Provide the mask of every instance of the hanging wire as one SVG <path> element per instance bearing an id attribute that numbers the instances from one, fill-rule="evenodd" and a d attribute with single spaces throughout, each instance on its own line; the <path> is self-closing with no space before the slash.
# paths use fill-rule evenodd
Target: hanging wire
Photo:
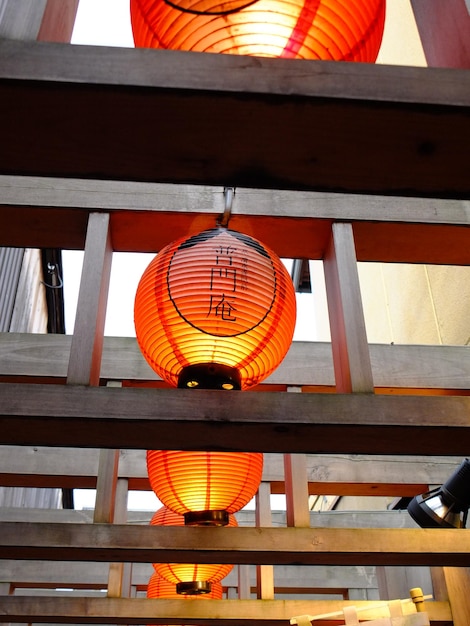
<path id="1" fill-rule="evenodd" d="M 63 287 L 63 281 L 61 276 L 59 270 L 58 266 L 54 263 L 48 262 L 47 267 L 47 272 L 51 279 L 52 285 L 44 281 L 40 281 L 43 285 L 49 288 L 54 289 L 59 289 Z"/>
<path id="2" fill-rule="evenodd" d="M 233 198 L 235 194 L 235 187 L 224 187 L 224 191 L 225 203 L 224 212 L 217 222 L 218 225 L 222 227 L 227 228 L 231 215 L 232 206 L 233 202 Z"/>

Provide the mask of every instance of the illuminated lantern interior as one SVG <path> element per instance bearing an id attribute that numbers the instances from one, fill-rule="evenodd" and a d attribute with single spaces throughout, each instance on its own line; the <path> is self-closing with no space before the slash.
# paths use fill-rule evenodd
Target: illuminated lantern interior
<path id="1" fill-rule="evenodd" d="M 157 574 L 176 586 L 177 593 L 185 595 L 195 595 L 209 593 L 211 592 L 212 583 L 219 582 L 230 573 L 233 567 L 231 564 L 210 564 L 154 563 L 153 566 Z M 153 525 L 178 526 L 184 526 L 184 516 L 175 513 L 166 507 L 163 507 L 155 513 L 150 522 Z M 234 516 L 230 515 L 228 526 L 236 526 L 238 525 Z M 212 532 L 208 528 L 206 532 Z"/>
<path id="2" fill-rule="evenodd" d="M 181 598 L 190 600 L 193 599 L 222 599 L 223 595 L 223 589 L 220 582 L 215 582 L 211 584 L 211 590 L 209 593 L 197 595 L 181 595 L 176 592 L 176 587 L 173 583 L 169 582 L 154 572 L 149 580 L 147 588 L 147 598 Z"/>
<path id="3" fill-rule="evenodd" d="M 385 12 L 385 0 L 171 0 L 131 0 L 131 18 L 135 47 L 161 48 L 202 52 L 289 58 L 368 62 L 375 62 L 383 35 Z"/>
<path id="4" fill-rule="evenodd" d="M 200 452 L 149 450 L 147 454 L 147 467 L 151 487 L 161 502 L 176 513 L 184 515 L 185 523 L 191 525 L 227 525 L 230 514 L 239 510 L 248 503 L 255 494 L 261 481 L 263 466 L 263 455 L 258 453 Z"/>
<path id="5" fill-rule="evenodd" d="M 139 283 L 135 299 L 134 316 L 137 339 L 143 355 L 152 368 L 171 385 L 190 388 L 247 389 L 261 382 L 280 364 L 291 344 L 296 318 L 296 301 L 292 280 L 278 256 L 258 241 L 244 234 L 223 228 L 214 228 L 190 237 L 177 240 L 162 250 L 147 267 Z"/>

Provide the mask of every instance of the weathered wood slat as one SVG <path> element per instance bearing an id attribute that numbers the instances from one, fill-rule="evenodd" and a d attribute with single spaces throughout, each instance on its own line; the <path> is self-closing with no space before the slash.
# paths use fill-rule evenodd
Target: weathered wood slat
<path id="1" fill-rule="evenodd" d="M 108 563 L 88 562 L 55 561 L 52 567 L 45 567 L 43 561 L 15 560 L 1 559 L 0 564 L 0 582 L 9 581 L 16 587 L 22 588 L 35 586 L 39 588 L 68 587 L 78 589 L 106 588 L 108 579 Z M 377 585 L 373 566 L 365 566 L 361 568 L 354 566 L 275 566 L 276 587 L 285 589 L 284 593 L 296 593 L 297 590 L 306 591 L 317 588 L 376 589 Z M 152 565 L 145 563 L 133 563 L 133 584 L 141 588 L 146 586 L 153 571 Z M 223 581 L 224 587 L 238 587 L 237 572 L 233 570 Z M 250 568 L 251 577 L 248 582 L 251 586 L 255 586 L 254 568 Z"/>
<path id="2" fill-rule="evenodd" d="M 457 469 L 461 462 L 461 457 L 429 457 L 346 455 L 315 455 L 307 455 L 307 471 L 310 493 L 317 495 L 376 495 L 409 496 L 426 490 L 426 486 L 441 484 Z M 21 446 L 1 446 L 0 451 L 0 484 L 7 486 L 25 486 L 75 488 L 95 488 L 97 479 L 99 451 L 95 449 L 73 449 L 56 447 L 52 448 Z M 130 489 L 150 490 L 145 461 L 145 450 L 120 450 L 119 476 L 128 479 Z M 271 492 L 284 493 L 284 473 L 282 456 L 274 454 L 264 454 L 263 481 L 271 483 Z"/>
<path id="3" fill-rule="evenodd" d="M 0 524 L 0 558 L 87 561 L 207 563 L 235 563 L 301 565 L 435 565 L 468 566 L 470 562 L 470 530 L 454 529 L 426 529 L 300 528 L 224 528 L 140 526 L 113 524 L 70 524 L 5 522 Z"/>
<path id="4" fill-rule="evenodd" d="M 36 211 L 60 209 L 69 214 L 81 212 L 104 211 L 114 214 L 121 211 L 130 212 L 129 227 L 133 221 L 145 220 L 156 212 L 165 221 L 165 214 L 188 214 L 200 218 L 205 215 L 214 221 L 223 211 L 225 203 L 222 186 L 179 185 L 112 180 L 94 180 L 22 176 L 0 175 L 0 207 L 21 211 L 33 207 Z M 343 220 L 346 214 L 350 222 L 361 221 L 398 222 L 421 224 L 439 224 L 468 225 L 470 221 L 468 210 L 469 201 L 432 198 L 428 199 L 405 197 L 243 188 L 237 186 L 232 203 L 232 219 L 245 220 L 255 217 L 264 217 Z"/>
<path id="5" fill-rule="evenodd" d="M 182 600 L 148 599 L 75 598 L 12 597 L 2 597 L 0 609 L 0 621 L 35 623 L 39 622 L 133 624 L 151 623 L 160 624 L 179 624 L 183 619 L 186 624 L 202 624 L 203 626 L 241 624 L 245 626 L 278 626 L 289 622 L 291 617 L 304 614 L 321 614 L 342 611 L 343 606 L 370 607 L 377 603 L 361 601 L 336 601 L 214 600 L 210 602 L 189 602 Z M 433 626 L 448 626 L 452 619 L 448 602 L 427 602 L 426 607 Z M 369 611 L 361 612 L 361 618 L 374 619 L 388 615 L 388 609 L 376 609 Z M 339 621 L 330 619 L 314 622 L 319 626 L 332 626 Z"/>
<path id="6" fill-rule="evenodd" d="M 465 198 L 470 195 L 470 186 L 465 159 L 470 131 L 468 119 L 470 71 L 243 57 L 157 50 L 78 47 L 6 40 L 1 43 L 0 103 L 4 126 L 0 172 L 12 174 L 114 179 L 368 193 L 395 195 Z"/>
<path id="7" fill-rule="evenodd" d="M 469 389 L 470 371 L 470 348 L 466 346 L 416 346 L 370 344 L 370 350 L 375 387 L 438 389 Z M 52 379 L 66 378 L 71 336 L 42 334 L 0 333 L 0 375 L 4 380 L 13 377 L 34 377 Z M 276 371 L 266 380 L 266 384 L 301 386 L 334 386 L 334 376 L 330 343 L 304 342 L 294 342 L 284 360 Z M 143 358 L 135 338 L 115 337 L 105 337 L 100 377 L 105 380 L 149 381 L 159 379 Z"/>
<path id="8" fill-rule="evenodd" d="M 0 444 L 119 448 L 148 448 L 151 441 L 163 449 L 216 450 L 311 453 L 465 455 L 470 447 L 470 398 L 458 396 L 392 396 L 367 394 L 259 393 L 233 393 L 226 402 L 226 392 L 200 390 L 150 389 L 14 384 L 2 383 L 0 387 Z"/>

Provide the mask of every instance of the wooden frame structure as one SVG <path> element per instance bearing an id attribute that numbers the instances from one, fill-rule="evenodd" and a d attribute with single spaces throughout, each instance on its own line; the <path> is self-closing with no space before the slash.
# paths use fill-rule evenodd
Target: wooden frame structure
<path id="1" fill-rule="evenodd" d="M 470 448 L 469 348 L 376 346 L 367 345 L 356 261 L 470 264 L 470 180 L 466 158 L 470 137 L 470 70 L 401 68 L 236 58 L 186 53 L 91 48 L 7 39 L 0 41 L 0 109 L 2 113 L 0 245 L 85 248 L 85 261 L 74 337 L 0 336 L 0 475 L 5 485 L 62 486 L 98 486 L 94 524 L 62 523 L 37 512 L 19 520 L 0 512 L 0 559 L 11 568 L 11 581 L 25 581 L 28 575 L 15 573 L 15 561 L 37 573 L 37 559 L 51 561 L 51 568 L 68 561 L 110 563 L 107 598 L 3 595 L 0 604 L 0 621 L 14 623 L 214 624 L 275 625 L 303 613 L 325 613 L 344 605 L 344 601 L 275 600 L 271 565 L 434 566 L 436 600 L 426 605 L 433 624 L 468 626 L 470 607 L 466 590 L 470 560 L 470 531 L 405 528 L 308 528 L 307 494 L 386 493 L 404 497 L 442 480 Z M 256 392 L 234 395 L 228 407 L 221 393 L 164 389 L 142 362 L 131 339 L 102 341 L 112 250 L 152 251 L 180 235 L 213 225 L 223 210 L 223 185 L 238 186 L 230 225 L 262 239 L 284 256 L 324 260 L 333 345 L 295 345 L 282 368 Z M 125 523 L 125 490 L 145 484 L 141 459 L 127 467 L 117 460 L 145 449 L 150 438 L 167 448 L 252 449 L 285 455 L 284 471 L 276 455 L 268 465 L 258 499 L 257 528 L 213 529 L 137 527 Z M 157 601 L 129 597 L 129 563 L 157 560 L 223 562 L 258 565 L 258 600 L 246 600 L 251 585 L 240 577 L 237 600 L 210 602 Z M 270 528 L 267 494 L 284 489 L 288 489 L 288 528 Z M 52 16 L 60 3 L 49 0 L 43 38 L 55 39 Z M 68 453 L 57 446 L 76 448 L 77 464 L 68 472 L 59 466 Z M 146 382 L 150 388 L 128 388 Z M 42 583 L 31 577 L 26 586 Z M 334 455 L 343 455 L 335 468 Z"/>

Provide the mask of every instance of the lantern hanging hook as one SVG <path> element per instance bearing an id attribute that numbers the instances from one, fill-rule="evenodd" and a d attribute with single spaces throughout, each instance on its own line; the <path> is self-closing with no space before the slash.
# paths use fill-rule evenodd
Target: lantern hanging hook
<path id="1" fill-rule="evenodd" d="M 223 215 L 219 218 L 217 222 L 218 226 L 222 227 L 227 228 L 231 215 L 232 206 L 233 202 L 233 198 L 235 193 L 235 187 L 224 187 L 224 194 L 225 202 Z"/>

